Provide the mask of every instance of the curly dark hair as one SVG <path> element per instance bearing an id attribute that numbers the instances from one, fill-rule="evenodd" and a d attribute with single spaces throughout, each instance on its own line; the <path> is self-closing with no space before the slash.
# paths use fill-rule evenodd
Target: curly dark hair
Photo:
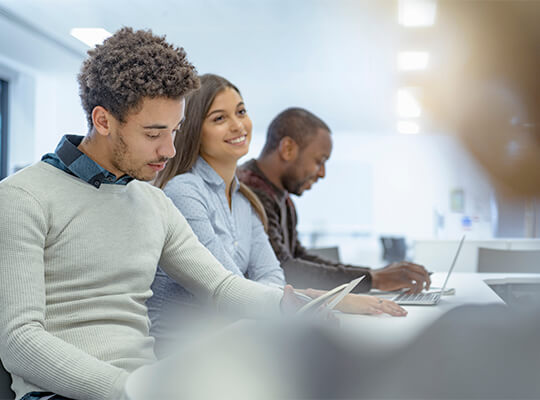
<path id="1" fill-rule="evenodd" d="M 199 87 L 199 81 L 195 67 L 186 58 L 186 54 L 183 48 L 175 47 L 165 41 L 165 36 L 156 36 L 149 30 L 135 30 L 125 26 L 94 49 L 88 51 L 89 57 L 84 62 L 78 76 L 79 90 L 82 106 L 86 113 L 90 132 L 93 128 L 92 111 L 96 106 L 102 106 L 121 122 L 125 123 L 125 117 L 140 106 L 143 98 L 165 97 L 175 99 L 183 97 L 191 91 Z"/>

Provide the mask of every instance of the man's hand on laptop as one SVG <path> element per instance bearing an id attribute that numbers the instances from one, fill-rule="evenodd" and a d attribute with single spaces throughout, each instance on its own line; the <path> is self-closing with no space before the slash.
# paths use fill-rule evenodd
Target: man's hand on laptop
<path id="1" fill-rule="evenodd" d="M 371 271 L 372 279 L 372 287 L 384 291 L 392 291 L 405 288 L 408 289 L 407 293 L 419 293 L 424 289 L 429 290 L 431 283 L 430 275 L 426 269 L 420 265 L 403 261 L 389 264 L 389 265 L 383 268 L 374 270 Z"/>

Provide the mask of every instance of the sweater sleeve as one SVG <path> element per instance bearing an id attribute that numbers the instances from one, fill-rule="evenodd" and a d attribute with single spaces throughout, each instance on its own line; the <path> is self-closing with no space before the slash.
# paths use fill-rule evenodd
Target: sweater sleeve
<path id="1" fill-rule="evenodd" d="M 256 316 L 279 313 L 282 294 L 280 290 L 251 281 L 227 271 L 209 251 L 198 240 L 186 220 L 170 200 L 164 196 L 167 219 L 167 237 L 160 261 L 161 268 L 172 278 L 200 299 L 213 302 L 217 309 L 225 309 L 238 313 L 243 316 Z"/>
<path id="2" fill-rule="evenodd" d="M 40 203 L 28 192 L 15 186 L 5 184 L 0 187 L 0 301 L 2 305 L 0 316 L 0 356 L 7 370 L 11 373 L 41 388 L 70 398 L 94 400 L 115 399 L 120 397 L 128 373 L 121 369 L 99 360 L 76 347 L 50 334 L 45 328 L 46 297 L 44 257 L 48 227 L 47 215 Z"/>

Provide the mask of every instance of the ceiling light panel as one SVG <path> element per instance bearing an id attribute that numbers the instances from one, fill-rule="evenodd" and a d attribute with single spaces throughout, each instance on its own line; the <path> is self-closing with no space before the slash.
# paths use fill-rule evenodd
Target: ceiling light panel
<path id="1" fill-rule="evenodd" d="M 99 44 L 103 43 L 103 41 L 112 35 L 111 33 L 102 28 L 73 28 L 70 32 L 71 35 L 85 44 L 90 47 L 94 47 Z"/>

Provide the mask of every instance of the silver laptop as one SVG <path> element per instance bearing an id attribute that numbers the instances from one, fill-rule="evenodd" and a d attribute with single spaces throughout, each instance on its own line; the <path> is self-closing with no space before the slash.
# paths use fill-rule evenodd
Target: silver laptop
<path id="1" fill-rule="evenodd" d="M 443 285 L 440 291 L 432 292 L 422 292 L 418 294 L 410 294 L 402 293 L 398 295 L 394 298 L 392 300 L 401 305 L 435 305 L 439 303 L 442 294 L 445 291 L 447 283 L 452 272 L 455 266 L 456 262 L 461 250 L 465 238 L 464 234 L 460 241 L 452 263 L 449 270 Z"/>

